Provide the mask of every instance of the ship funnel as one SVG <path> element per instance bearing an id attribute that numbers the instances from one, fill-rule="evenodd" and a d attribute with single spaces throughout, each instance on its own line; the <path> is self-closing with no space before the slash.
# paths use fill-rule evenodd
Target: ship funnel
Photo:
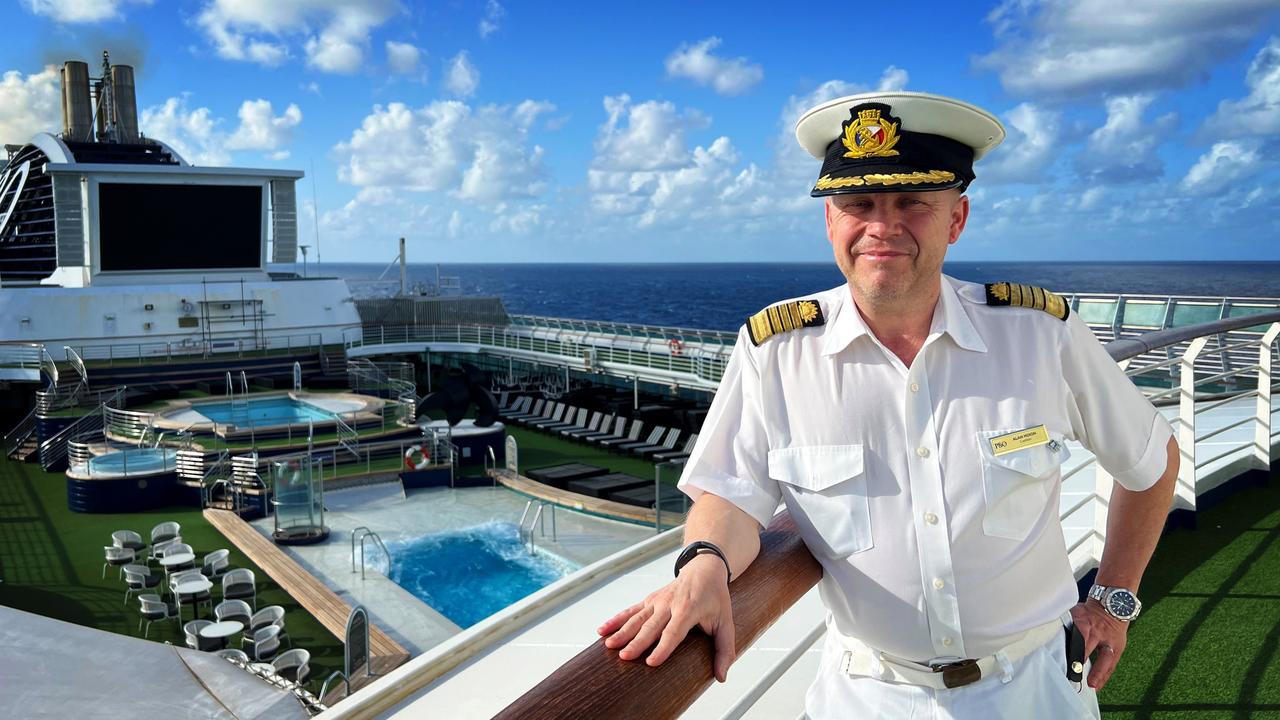
<path id="1" fill-rule="evenodd" d="M 110 69 L 112 96 L 115 106 L 114 115 L 117 125 L 117 134 L 118 142 L 135 145 L 139 140 L 134 73 L 132 66 L 122 65 L 112 65 Z"/>
<path id="2" fill-rule="evenodd" d="M 90 97 L 89 74 L 87 63 L 76 61 L 66 61 L 61 70 L 62 107 L 64 127 L 64 139 L 80 142 L 91 141 L 93 132 L 93 121 Z M 132 83 L 130 93 L 132 98 Z"/>

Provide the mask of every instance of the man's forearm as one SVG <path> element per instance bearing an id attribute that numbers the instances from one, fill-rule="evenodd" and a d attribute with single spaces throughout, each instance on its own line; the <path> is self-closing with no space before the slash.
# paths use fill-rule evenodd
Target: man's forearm
<path id="1" fill-rule="evenodd" d="M 1113 488 L 1109 506 L 1106 542 L 1096 581 L 1100 585 L 1124 587 L 1137 593 L 1142 576 L 1152 555 L 1169 511 L 1179 469 L 1179 452 L 1175 439 L 1170 439 L 1167 448 L 1168 457 L 1166 470 L 1152 487 L 1140 492 L 1130 491 L 1117 484 Z"/>
<path id="2" fill-rule="evenodd" d="M 759 535 L 760 527 L 754 518 L 728 501 L 711 493 L 704 493 L 692 507 L 687 518 L 684 536 L 686 544 L 699 540 L 710 542 L 720 548 L 725 554 L 734 577 L 738 577 L 756 557 L 760 546 Z M 712 556 L 711 561 L 718 565 L 720 561 Z"/>

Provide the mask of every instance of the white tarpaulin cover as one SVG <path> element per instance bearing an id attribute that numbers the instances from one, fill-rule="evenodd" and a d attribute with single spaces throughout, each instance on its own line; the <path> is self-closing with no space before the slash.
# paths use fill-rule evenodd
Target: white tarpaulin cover
<path id="1" fill-rule="evenodd" d="M 198 718 L 284 720 L 310 717 L 297 699 L 287 690 L 280 689 L 213 654 L 92 629 L 0 606 L 0 718 L 45 718 L 72 719 L 107 718 L 156 719 Z"/>

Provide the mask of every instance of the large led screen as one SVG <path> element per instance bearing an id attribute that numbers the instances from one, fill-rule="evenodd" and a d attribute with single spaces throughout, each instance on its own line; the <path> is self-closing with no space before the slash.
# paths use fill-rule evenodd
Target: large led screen
<path id="1" fill-rule="evenodd" d="M 260 268 L 262 263 L 262 212 L 263 194 L 261 186 L 100 183 L 99 188 L 99 208 L 100 266 L 102 271 L 135 271 L 242 268 Z"/>

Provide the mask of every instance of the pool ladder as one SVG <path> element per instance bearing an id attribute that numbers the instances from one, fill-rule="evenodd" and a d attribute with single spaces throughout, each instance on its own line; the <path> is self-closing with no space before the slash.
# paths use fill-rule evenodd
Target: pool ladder
<path id="1" fill-rule="evenodd" d="M 527 503 L 519 523 L 518 534 L 521 544 L 526 545 L 531 553 L 534 551 L 535 544 L 534 527 L 538 527 L 540 534 L 544 537 L 546 536 L 545 523 L 543 512 L 545 508 L 549 506 L 551 510 L 552 542 L 557 541 L 555 504 L 550 502 L 530 499 Z M 529 520 L 527 528 L 525 520 Z M 536 502 L 536 509 L 533 508 Z"/>
<path id="2" fill-rule="evenodd" d="M 365 540 L 371 536 L 387 557 L 388 567 L 387 574 L 390 575 L 392 564 L 392 558 L 386 546 L 378 534 L 366 526 L 359 526 L 352 531 L 351 542 L 352 574 L 356 571 L 355 550 L 355 544 L 358 536 L 360 543 L 360 569 L 362 582 L 365 578 Z"/>

